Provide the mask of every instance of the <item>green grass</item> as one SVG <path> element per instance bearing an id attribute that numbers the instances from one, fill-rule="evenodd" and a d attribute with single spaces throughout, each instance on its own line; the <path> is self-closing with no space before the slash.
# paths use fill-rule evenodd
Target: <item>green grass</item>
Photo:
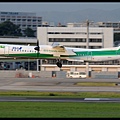
<path id="1" fill-rule="evenodd" d="M 85 102 L 41 102 L 0 102 L 0 118 L 120 118 L 120 103 L 114 102 L 113 103 L 109 101 L 109 102 Z M 50 98 L 48 97 L 55 98 L 120 98 L 120 93 L 118 92 L 48 92 L 30 91 L 0 91 L 0 96 L 6 96 L 29 97 L 39 97 Z M 115 84 L 113 83 L 79 83 L 76 85 L 81 86 L 96 86 L 94 87 L 101 86 L 115 86 Z"/>
<path id="2" fill-rule="evenodd" d="M 81 83 L 77 83 L 76 85 L 81 86 L 110 86 L 108 87 L 112 86 L 116 86 L 116 83 L 110 82 L 79 82 Z"/>
<path id="3" fill-rule="evenodd" d="M 120 116 L 120 103 L 94 103 L 90 102 L 86 103 L 82 103 L 62 102 L 26 102 L 0 102 L 0 118 L 119 118 Z"/>
<path id="4" fill-rule="evenodd" d="M 118 92 L 47 92 L 31 91 L 0 91 L 0 96 L 23 96 L 30 97 L 28 96 L 32 97 L 30 96 L 35 97 L 56 97 L 61 98 L 59 97 L 63 98 L 67 98 L 65 97 L 70 98 L 120 98 L 120 93 Z"/>

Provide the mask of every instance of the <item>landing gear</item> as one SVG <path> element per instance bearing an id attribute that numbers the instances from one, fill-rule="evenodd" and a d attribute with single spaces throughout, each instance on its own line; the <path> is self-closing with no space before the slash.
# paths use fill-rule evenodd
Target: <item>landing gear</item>
<path id="1" fill-rule="evenodd" d="M 57 60 L 56 64 L 60 69 L 62 66 L 62 64 L 60 60 Z"/>

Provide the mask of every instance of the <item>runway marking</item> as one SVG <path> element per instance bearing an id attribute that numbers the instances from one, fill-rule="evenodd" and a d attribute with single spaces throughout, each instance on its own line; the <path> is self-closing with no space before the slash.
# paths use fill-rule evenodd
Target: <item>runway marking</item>
<path id="1" fill-rule="evenodd" d="M 120 98 L 84 98 L 85 101 L 120 101 Z"/>
<path id="2" fill-rule="evenodd" d="M 83 100 L 96 100 L 94 101 L 99 100 L 100 100 L 100 98 L 86 98 Z"/>

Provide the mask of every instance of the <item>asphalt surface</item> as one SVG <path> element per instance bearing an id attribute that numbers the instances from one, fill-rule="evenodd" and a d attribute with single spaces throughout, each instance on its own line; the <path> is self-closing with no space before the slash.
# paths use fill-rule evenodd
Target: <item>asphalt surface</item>
<path id="1" fill-rule="evenodd" d="M 1 76 L 0 81 L 0 91 L 12 90 L 25 91 L 39 91 L 58 92 L 80 92 L 84 91 L 99 92 L 103 91 L 112 92 L 120 92 L 120 88 L 119 83 L 120 83 L 120 79 L 90 79 L 92 78 L 84 79 L 71 79 L 65 78 L 67 79 L 55 78 L 2 78 Z M 19 101 L 17 102 L 24 101 L 40 102 L 42 101 L 47 102 L 45 101 L 54 102 L 90 102 L 120 102 L 120 99 L 118 98 L 111 99 L 109 98 L 74 98 L 45 98 L 21 97 L 0 97 L 0 102 L 5 101 Z M 86 87 L 75 85 L 79 82 L 113 82 L 118 85 L 111 87 L 93 87 L 95 86 L 87 87 Z"/>
<path id="2" fill-rule="evenodd" d="M 90 79 L 92 78 L 84 79 L 65 79 L 61 78 L 63 79 L 57 78 L 0 78 L 0 90 L 13 90 L 30 91 L 46 91 L 51 92 L 49 91 L 60 92 L 74 92 L 91 91 L 96 92 L 96 91 L 100 92 L 98 91 L 105 91 L 116 92 L 120 92 L 120 88 L 119 83 L 120 83 L 120 79 Z M 78 83 L 83 82 L 113 82 L 118 85 L 110 87 L 93 87 L 95 86 L 85 87 L 76 85 L 76 83 L 80 82 Z"/>
<path id="3" fill-rule="evenodd" d="M 0 102 L 120 102 L 120 98 L 45 98 L 31 97 L 0 97 Z"/>

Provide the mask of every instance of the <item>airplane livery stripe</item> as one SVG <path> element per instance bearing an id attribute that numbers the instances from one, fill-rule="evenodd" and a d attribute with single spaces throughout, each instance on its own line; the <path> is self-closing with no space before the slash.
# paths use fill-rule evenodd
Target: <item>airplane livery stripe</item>
<path id="1" fill-rule="evenodd" d="M 88 51 L 90 52 L 86 51 L 84 51 L 74 52 L 79 56 L 89 56 L 87 55 L 91 56 L 89 55 L 94 56 L 104 56 L 108 55 L 106 56 L 112 55 L 112 56 L 120 54 L 120 50 L 116 51 L 117 50 L 106 50 L 104 51 Z"/>

